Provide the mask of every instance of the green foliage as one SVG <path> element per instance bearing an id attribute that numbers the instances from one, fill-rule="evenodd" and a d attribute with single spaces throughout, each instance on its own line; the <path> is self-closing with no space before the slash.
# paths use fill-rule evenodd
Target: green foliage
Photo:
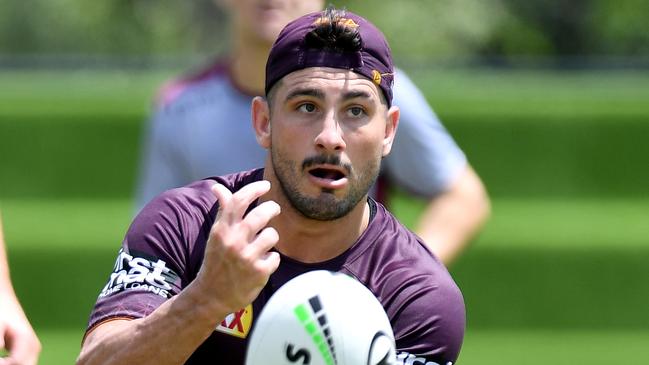
<path id="1" fill-rule="evenodd" d="M 649 53 L 649 2 L 642 0 L 630 0 L 618 1 L 596 0 L 597 5 L 593 15 L 593 22 L 598 25 L 593 30 L 593 37 L 596 41 L 595 52 L 602 54 L 625 55 L 638 55 L 647 56 Z"/>
<path id="2" fill-rule="evenodd" d="M 452 0 L 435 1 L 417 0 L 378 2 L 356 0 L 335 2 L 345 5 L 347 9 L 359 13 L 377 25 L 385 34 L 395 54 L 402 55 L 422 61 L 442 55 L 467 55 L 471 54 L 490 37 L 494 29 L 501 21 L 506 12 L 500 0 L 490 0 L 477 2 L 472 0 Z"/>
<path id="3" fill-rule="evenodd" d="M 484 45 L 481 52 L 492 55 L 502 55 L 506 57 L 544 55 L 549 56 L 610 57 L 649 57 L 649 10 L 647 1 L 637 0 L 578 0 L 572 1 L 550 0 L 525 1 L 511 0 L 504 0 L 507 13 L 491 34 L 491 38 Z"/>
<path id="4" fill-rule="evenodd" d="M 333 4 L 360 13 L 377 24 L 386 34 L 398 58 L 425 63 L 441 57 L 476 56 L 482 55 L 511 57 L 530 56 L 624 56 L 645 57 L 649 55 L 649 10 L 644 0 L 591 0 L 559 1 L 533 0 L 529 1 L 507 0 L 442 0 L 438 1 L 416 0 L 385 1 L 337 0 Z M 102 54 L 133 55 L 210 54 L 222 51 L 226 45 L 228 31 L 225 13 L 211 0 L 178 1 L 124 0 L 89 1 L 75 0 L 7 0 L 0 3 L 0 54 Z"/>
<path id="5" fill-rule="evenodd" d="M 37 0 L 20 1 L 11 0 L 0 3 L 0 52 L 11 54 L 121 54 L 137 55 L 178 53 L 199 49 L 208 52 L 218 48 L 219 38 L 215 41 L 212 37 L 215 31 L 218 35 L 224 28 L 222 13 L 212 4 L 208 7 L 209 0 L 200 0 L 189 2 L 137 0 L 112 0 L 93 2 L 74 0 L 57 0 L 53 1 Z"/>

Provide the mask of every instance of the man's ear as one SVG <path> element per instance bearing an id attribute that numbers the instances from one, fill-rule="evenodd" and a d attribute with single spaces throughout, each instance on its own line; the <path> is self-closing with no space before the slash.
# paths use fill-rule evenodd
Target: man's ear
<path id="1" fill-rule="evenodd" d="M 385 157 L 390 153 L 392 145 L 393 144 L 399 122 L 400 112 L 399 108 L 396 106 L 392 106 L 387 113 L 386 123 L 383 142 L 383 152 L 382 156 Z"/>
<path id="2" fill-rule="evenodd" d="M 251 109 L 253 128 L 254 129 L 257 141 L 260 146 L 267 149 L 271 147 L 271 136 L 270 113 L 268 102 L 265 98 L 258 96 L 253 99 Z"/>

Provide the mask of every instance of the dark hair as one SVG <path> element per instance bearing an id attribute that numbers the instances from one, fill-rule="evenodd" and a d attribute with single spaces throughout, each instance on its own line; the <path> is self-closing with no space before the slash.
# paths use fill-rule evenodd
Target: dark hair
<path id="1" fill-rule="evenodd" d="M 336 9 L 329 5 L 323 12 L 316 27 L 306 35 L 304 40 L 306 48 L 313 48 L 342 53 L 345 52 L 355 52 L 361 50 L 362 44 L 358 28 L 354 23 L 350 24 L 346 18 L 344 9 Z"/>

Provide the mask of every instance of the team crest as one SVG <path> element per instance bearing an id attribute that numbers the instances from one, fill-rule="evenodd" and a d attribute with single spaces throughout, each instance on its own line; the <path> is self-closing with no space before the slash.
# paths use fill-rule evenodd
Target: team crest
<path id="1" fill-rule="evenodd" d="M 382 78 L 382 76 L 380 72 L 376 70 L 372 70 L 372 77 L 373 81 L 376 85 L 380 85 Z"/>
<path id="2" fill-rule="evenodd" d="M 251 328 L 253 314 L 252 305 L 249 305 L 245 308 L 230 314 L 217 326 L 215 330 L 221 332 L 241 338 L 246 338 Z"/>

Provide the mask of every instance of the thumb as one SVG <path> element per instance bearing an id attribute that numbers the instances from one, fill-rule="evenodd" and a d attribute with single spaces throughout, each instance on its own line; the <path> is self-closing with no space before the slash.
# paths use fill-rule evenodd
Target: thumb
<path id="1" fill-rule="evenodd" d="M 2 361 L 6 361 L 6 365 L 35 365 L 37 362 L 38 355 L 40 351 L 40 346 L 37 340 L 34 344 L 31 340 L 31 336 L 21 335 L 16 334 L 5 340 L 10 343 L 9 356 Z M 0 365 L 4 365 L 1 361 L 0 363 Z"/>

